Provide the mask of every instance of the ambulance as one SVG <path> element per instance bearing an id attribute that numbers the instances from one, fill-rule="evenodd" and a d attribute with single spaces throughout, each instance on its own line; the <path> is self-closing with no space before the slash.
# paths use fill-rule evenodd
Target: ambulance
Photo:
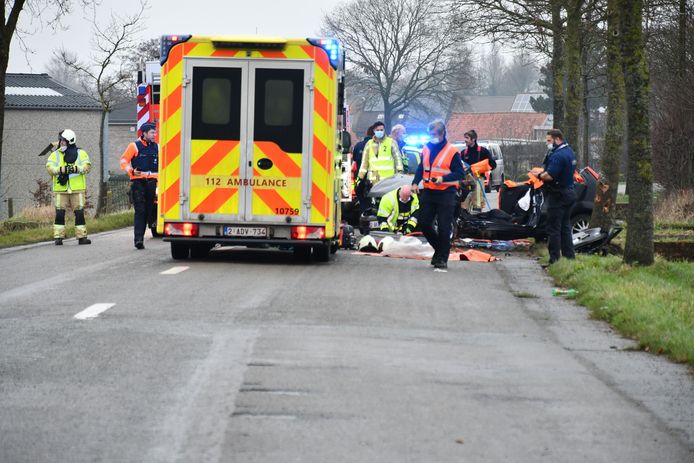
<path id="1" fill-rule="evenodd" d="M 227 36 L 170 35 L 161 37 L 161 56 L 159 124 L 160 154 L 157 227 L 171 247 L 173 259 L 203 258 L 214 246 L 278 247 L 292 250 L 300 258 L 328 261 L 339 246 L 341 237 L 340 210 L 344 153 L 350 149 L 350 137 L 345 128 L 344 76 L 345 54 L 340 41 L 329 38 L 292 39 Z"/>

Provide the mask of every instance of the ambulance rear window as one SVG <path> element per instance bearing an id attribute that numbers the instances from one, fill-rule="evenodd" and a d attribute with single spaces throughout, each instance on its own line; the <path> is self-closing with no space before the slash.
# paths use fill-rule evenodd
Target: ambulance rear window
<path id="1" fill-rule="evenodd" d="M 192 138 L 210 140 L 240 140 L 241 98 L 241 68 L 227 68 L 195 67 L 193 73 Z"/>
<path id="2" fill-rule="evenodd" d="M 287 153 L 301 153 L 303 141 L 304 105 L 304 71 L 300 69 L 272 68 L 257 68 L 255 74 L 255 110 L 253 128 L 255 141 L 270 141 L 275 143 Z"/>

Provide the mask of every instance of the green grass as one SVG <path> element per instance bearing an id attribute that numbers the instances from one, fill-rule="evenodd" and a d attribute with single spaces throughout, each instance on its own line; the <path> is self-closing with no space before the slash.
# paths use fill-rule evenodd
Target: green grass
<path id="1" fill-rule="evenodd" d="M 623 334 L 638 341 L 641 348 L 653 352 L 667 354 L 673 361 L 689 363 L 694 366 L 694 292 L 692 284 L 694 280 L 694 262 L 670 262 L 660 259 L 651 267 L 637 267 L 624 264 L 619 257 L 579 256 L 573 261 L 563 259 L 548 269 L 559 285 L 578 290 L 577 301 L 592 310 L 595 317 L 609 322 Z"/>
<path id="2" fill-rule="evenodd" d="M 22 230 L 10 231 L 6 231 L 0 225 L 0 248 L 2 248 L 53 240 L 53 234 L 52 225 L 48 225 L 44 224 L 37 228 Z M 88 233 L 90 234 L 122 228 L 133 225 L 133 210 L 106 215 L 98 218 L 87 218 L 87 225 Z M 66 237 L 74 237 L 74 215 L 68 212 L 66 232 Z"/>

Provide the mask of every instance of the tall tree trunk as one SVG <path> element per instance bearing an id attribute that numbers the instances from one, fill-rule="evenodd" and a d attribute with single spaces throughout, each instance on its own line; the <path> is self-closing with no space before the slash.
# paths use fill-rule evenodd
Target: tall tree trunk
<path id="1" fill-rule="evenodd" d="M 565 139 L 571 146 L 577 146 L 579 142 L 579 121 L 581 113 L 582 101 L 581 45 L 580 35 L 582 23 L 581 18 L 581 12 L 583 0 L 567 0 L 567 20 L 565 50 L 565 60 L 567 85 L 566 94 L 564 130 Z"/>
<path id="2" fill-rule="evenodd" d="M 392 107 L 390 103 L 384 99 L 384 119 L 383 121 L 385 125 L 386 134 L 390 133 L 390 131 L 392 127 Z"/>
<path id="3" fill-rule="evenodd" d="M 98 190 L 98 195 L 96 215 L 99 216 L 103 215 L 106 211 L 106 207 L 107 185 L 104 178 L 104 164 L 106 160 L 106 156 L 104 144 L 104 137 L 106 125 L 107 110 L 102 110 L 100 123 L 99 144 L 99 152 L 100 158 L 98 179 L 99 177 Z"/>
<path id="4" fill-rule="evenodd" d="M 643 0 L 620 0 L 622 19 L 622 48 L 625 72 L 625 88 L 627 115 L 629 202 L 627 213 L 627 233 L 624 258 L 625 262 L 649 265 L 654 262 L 653 235 L 654 230 L 653 217 L 653 171 L 649 127 L 649 76 L 643 40 L 642 21 Z"/>
<path id="5" fill-rule="evenodd" d="M 679 0 L 678 32 L 678 77 L 682 78 L 685 76 L 687 61 L 687 0 Z"/>
<path id="6" fill-rule="evenodd" d="M 608 94 L 606 130 L 601 161 L 601 176 L 595 198 L 595 202 L 590 223 L 592 227 L 598 227 L 608 231 L 612 226 L 614 221 L 621 161 L 624 150 L 624 79 L 620 46 L 620 21 L 619 0 L 608 0 L 607 21 L 608 26 L 607 43 L 607 80 Z"/>
<path id="7" fill-rule="evenodd" d="M 5 49 L 0 52 L 0 101 L 2 104 L 0 108 L 0 201 L 6 200 L 3 197 L 5 193 L 4 186 L 2 179 L 2 148 L 4 137 L 4 128 L 5 110 L 4 106 L 6 92 L 5 87 L 6 72 L 9 60 L 9 55 Z"/>
<path id="8" fill-rule="evenodd" d="M 589 6 L 586 13 L 585 21 L 582 27 L 581 40 L 580 38 L 581 48 L 582 93 L 582 109 L 581 150 L 581 159 L 583 167 L 591 165 L 591 156 L 590 127 L 591 117 L 589 101 L 589 78 L 588 65 L 589 49 L 591 41 L 589 38 L 592 33 L 592 8 Z"/>
<path id="9" fill-rule="evenodd" d="M 582 159 L 582 163 L 583 167 L 591 165 L 591 138 L 590 134 L 591 124 L 590 125 L 591 119 L 588 94 L 585 90 L 588 86 L 588 76 L 584 73 L 583 80 L 583 84 L 584 92 L 582 108 L 582 126 L 581 135 L 582 141 L 581 145 Z"/>
<path id="10" fill-rule="evenodd" d="M 553 43 L 552 56 L 550 65 L 553 82 L 553 128 L 564 129 L 564 71 L 563 67 L 564 53 L 564 32 L 563 23 L 561 15 L 562 5 L 562 0 L 552 0 L 551 6 L 552 8 Z"/>

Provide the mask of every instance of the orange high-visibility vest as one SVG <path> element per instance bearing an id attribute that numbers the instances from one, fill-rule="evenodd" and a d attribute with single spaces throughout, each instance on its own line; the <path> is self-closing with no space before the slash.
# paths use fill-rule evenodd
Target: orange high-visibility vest
<path id="1" fill-rule="evenodd" d="M 433 177 L 442 177 L 451 173 L 451 163 L 454 156 L 459 151 L 451 144 L 448 142 L 437 156 L 432 166 L 430 158 L 431 154 L 429 148 L 425 145 L 422 154 L 424 189 L 441 190 L 445 190 L 452 187 L 458 187 L 460 181 L 445 182 L 435 184 L 429 180 Z"/>

